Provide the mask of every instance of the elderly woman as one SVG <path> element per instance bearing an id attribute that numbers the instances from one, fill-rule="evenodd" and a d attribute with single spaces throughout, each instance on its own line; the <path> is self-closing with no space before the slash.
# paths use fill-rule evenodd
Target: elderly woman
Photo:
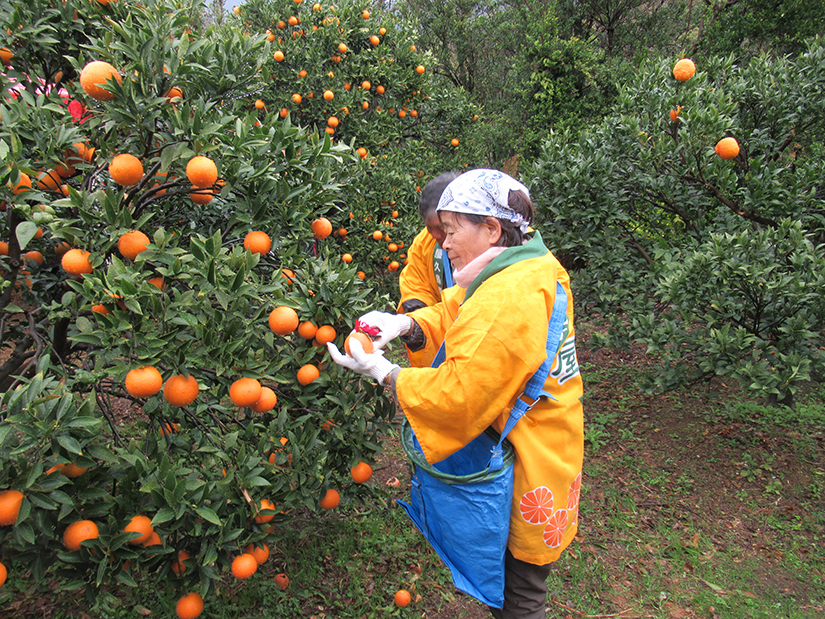
<path id="1" fill-rule="evenodd" d="M 479 169 L 467 172 L 447 185 L 436 208 L 445 234 L 443 246 L 455 268 L 456 286 L 444 292 L 441 303 L 404 315 L 370 312 L 360 319 L 379 331 L 374 354 L 367 354 L 356 344 L 351 346 L 353 356 L 344 355 L 332 344 L 329 350 L 335 362 L 393 387 L 393 392 L 430 463 L 436 463 L 456 452 L 490 427 L 500 433 L 517 398 L 547 356 L 548 323 L 552 314 L 559 283 L 566 293 L 566 314 L 560 347 L 543 387 L 552 397 L 541 397 L 507 435 L 515 450 L 514 489 L 504 573 L 504 608 L 490 608 L 494 618 L 544 619 L 549 570 L 576 534 L 583 451 L 582 383 L 576 358 L 572 300 L 567 272 L 542 242 L 540 234 L 525 236 L 534 212 L 527 187 L 500 171 Z M 398 336 L 413 350 L 444 345 L 443 362 L 435 368 L 401 368 L 385 359 L 380 348 Z"/>

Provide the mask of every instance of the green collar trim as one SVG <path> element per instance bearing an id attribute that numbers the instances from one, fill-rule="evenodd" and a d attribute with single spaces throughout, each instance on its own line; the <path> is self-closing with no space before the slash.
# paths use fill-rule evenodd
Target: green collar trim
<path id="1" fill-rule="evenodd" d="M 538 231 L 535 231 L 531 239 L 526 243 L 520 246 L 512 247 L 508 248 L 498 256 L 491 261 L 473 281 L 467 290 L 464 301 L 470 298 L 477 288 L 488 278 L 511 265 L 521 261 L 539 257 L 546 255 L 549 251 L 544 244 Z"/>

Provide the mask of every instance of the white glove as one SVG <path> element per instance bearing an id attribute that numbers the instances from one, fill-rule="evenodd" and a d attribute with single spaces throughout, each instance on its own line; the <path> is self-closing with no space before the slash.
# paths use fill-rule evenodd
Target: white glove
<path id="1" fill-rule="evenodd" d="M 359 318 L 359 321 L 378 330 L 378 336 L 373 343 L 375 348 L 382 349 L 387 343 L 401 335 L 407 334 L 413 328 L 413 322 L 411 318 L 402 314 L 394 314 L 376 311 L 370 311 Z"/>
<path id="2" fill-rule="evenodd" d="M 364 376 L 370 377 L 381 383 L 388 374 L 400 367 L 384 358 L 382 349 L 372 353 L 365 353 L 361 342 L 354 338 L 350 340 L 349 346 L 352 356 L 344 354 L 331 342 L 327 343 L 328 350 L 334 362 Z"/>

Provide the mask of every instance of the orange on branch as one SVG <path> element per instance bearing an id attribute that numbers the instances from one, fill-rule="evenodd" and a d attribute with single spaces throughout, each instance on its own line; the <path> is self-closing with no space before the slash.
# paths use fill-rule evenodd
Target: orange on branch
<path id="1" fill-rule="evenodd" d="M 229 392 L 230 398 L 236 406 L 245 407 L 255 404 L 261 398 L 262 387 L 259 381 L 255 379 L 246 377 L 241 377 L 232 383 Z"/>
<path id="2" fill-rule="evenodd" d="M 332 232 L 332 226 L 329 220 L 325 217 L 321 217 L 312 221 L 311 225 L 315 238 L 321 240 L 327 238 Z"/>
<path id="3" fill-rule="evenodd" d="M 260 545 L 252 544 L 247 545 L 244 549 L 245 553 L 252 555 L 255 559 L 258 565 L 263 564 L 269 558 L 270 552 L 269 546 L 265 543 L 259 542 Z"/>
<path id="4" fill-rule="evenodd" d="M 129 186 L 137 184 L 143 178 L 144 172 L 143 166 L 140 160 L 132 154 L 119 154 L 114 157 L 108 168 L 110 176 L 115 182 L 122 186 Z"/>
<path id="5" fill-rule="evenodd" d="M 80 520 L 72 523 L 65 529 L 63 537 L 64 546 L 70 551 L 76 551 L 80 549 L 83 541 L 99 538 L 99 530 L 96 524 L 90 520 Z"/>
<path id="6" fill-rule="evenodd" d="M 683 82 L 691 78 L 695 74 L 696 68 L 692 60 L 685 58 L 678 61 L 673 68 L 673 75 L 678 81 Z"/>
<path id="7" fill-rule="evenodd" d="M 144 515 L 135 515 L 124 528 L 124 532 L 131 533 L 140 533 L 139 537 L 129 540 L 128 543 L 134 545 L 139 545 L 144 543 L 149 540 L 154 530 L 150 518 Z"/>
<path id="8" fill-rule="evenodd" d="M 273 511 L 275 510 L 275 505 L 270 500 L 266 499 L 261 499 L 259 506 L 259 513 L 255 517 L 256 523 L 261 524 L 268 523 L 274 518 L 274 514 L 261 514 L 260 512 L 264 510 Z"/>
<path id="9" fill-rule="evenodd" d="M 323 498 L 319 502 L 321 508 L 328 510 L 333 509 L 339 505 L 340 501 L 340 496 L 338 492 L 334 489 L 328 489 L 325 494 Z"/>
<path id="10" fill-rule="evenodd" d="M 307 320 L 300 324 L 298 328 L 298 334 L 303 338 L 309 340 L 313 339 L 318 331 L 318 327 L 311 321 Z"/>
<path id="11" fill-rule="evenodd" d="M 200 386 L 195 376 L 179 374 L 170 377 L 166 382 L 163 389 L 163 393 L 164 397 L 171 405 L 180 407 L 187 406 L 196 400 L 199 394 Z"/>
<path id="12" fill-rule="evenodd" d="M 321 375 L 317 367 L 311 364 L 306 364 L 299 369 L 297 373 L 297 379 L 300 384 L 305 386 L 317 379 Z"/>
<path id="13" fill-rule="evenodd" d="M 244 553 L 234 558 L 231 567 L 231 571 L 234 576 L 239 579 L 246 579 L 252 576 L 258 568 L 258 563 L 253 555 L 248 553 Z"/>
<path id="14" fill-rule="evenodd" d="M 272 244 L 271 239 L 268 234 L 262 231 L 251 231 L 244 237 L 244 248 L 253 253 L 257 253 L 260 255 L 265 255 L 270 251 Z"/>
<path id="15" fill-rule="evenodd" d="M 163 383 L 162 377 L 159 371 L 153 366 L 149 365 L 133 369 L 128 372 L 125 381 L 125 386 L 128 393 L 135 397 L 142 398 L 151 397 L 160 391 Z"/>
<path id="16" fill-rule="evenodd" d="M 271 330 L 277 334 L 282 335 L 287 335 L 295 331 L 299 324 L 299 318 L 297 313 L 293 308 L 286 306 L 278 306 L 271 311 L 269 317 L 269 325 Z M 291 276 L 294 278 L 294 274 Z"/>
<path id="17" fill-rule="evenodd" d="M 210 158 L 203 156 L 195 156 L 187 162 L 186 171 L 187 177 L 194 186 L 200 188 L 212 187 L 218 181 L 218 171 L 215 162 Z"/>
<path id="18" fill-rule="evenodd" d="M 122 256 L 131 260 L 135 260 L 138 254 L 148 248 L 150 240 L 146 234 L 138 230 L 133 230 L 123 234 L 118 241 L 118 249 Z"/>
<path id="19" fill-rule="evenodd" d="M 336 330 L 332 326 L 328 325 L 323 326 L 319 327 L 315 335 L 315 339 L 321 344 L 325 344 L 334 340 L 337 335 Z"/>
<path id="20" fill-rule="evenodd" d="M 117 81 L 118 85 L 122 83 L 122 79 L 118 71 L 109 63 L 102 61 L 93 61 L 85 65 L 80 74 L 80 84 L 86 94 L 95 99 L 101 101 L 109 101 L 113 99 L 115 95 L 103 87 L 109 82 Z"/>
<path id="21" fill-rule="evenodd" d="M 0 525 L 6 526 L 16 524 L 22 501 L 24 497 L 23 493 L 17 490 L 11 489 L 0 492 Z"/>
<path id="22" fill-rule="evenodd" d="M 734 158 L 740 153 L 740 148 L 736 139 L 732 137 L 725 137 L 716 144 L 715 149 L 716 154 L 721 158 L 725 160 L 729 160 Z"/>
<path id="23" fill-rule="evenodd" d="M 373 473 L 373 468 L 367 463 L 362 461 L 350 469 L 352 479 L 357 483 L 365 483 L 370 479 Z"/>
<path id="24" fill-rule="evenodd" d="M 270 388 L 263 385 L 260 398 L 250 407 L 257 413 L 263 413 L 271 411 L 277 405 L 277 394 Z"/>
<path id="25" fill-rule="evenodd" d="M 176 614 L 179 619 L 195 619 L 202 613 L 204 606 L 204 601 L 200 594 L 195 592 L 189 592 L 178 600 L 176 607 Z"/>

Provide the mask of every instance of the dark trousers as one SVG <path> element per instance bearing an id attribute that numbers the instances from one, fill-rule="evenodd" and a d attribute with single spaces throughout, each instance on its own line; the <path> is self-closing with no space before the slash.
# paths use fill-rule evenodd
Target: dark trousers
<path id="1" fill-rule="evenodd" d="M 505 557 L 505 576 L 504 605 L 502 609 L 488 608 L 495 619 L 545 619 L 546 615 L 545 609 L 546 605 L 547 589 L 546 580 L 550 572 L 552 564 L 540 565 L 535 565 L 521 561 L 513 557 L 508 548 Z"/>

